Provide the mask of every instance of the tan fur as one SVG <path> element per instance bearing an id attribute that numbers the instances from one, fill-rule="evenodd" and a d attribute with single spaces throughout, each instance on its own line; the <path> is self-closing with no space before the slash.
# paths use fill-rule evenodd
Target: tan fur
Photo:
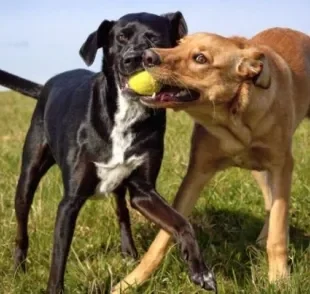
<path id="1" fill-rule="evenodd" d="M 185 37 L 177 47 L 170 49 L 156 49 L 162 60 L 162 64 L 150 71 L 154 76 L 166 83 L 196 90 L 201 94 L 199 100 L 194 102 L 162 103 L 152 103 L 152 106 L 169 107 L 187 112 L 196 122 L 193 133 L 190 160 L 187 173 L 178 192 L 174 205 L 182 214 L 187 215 L 192 211 L 199 194 L 204 186 L 216 172 L 231 166 L 236 166 L 251 170 L 263 193 L 267 213 L 265 225 L 259 237 L 259 242 L 266 242 L 269 266 L 269 281 L 273 282 L 288 276 L 287 259 L 288 227 L 288 214 L 293 165 L 293 157 L 291 151 L 293 134 L 300 123 L 305 117 L 310 115 L 310 38 L 304 34 L 290 29 L 274 28 L 262 32 L 248 40 L 240 37 L 225 38 L 214 34 L 196 34 Z M 163 257 L 169 241 L 169 235 L 161 231 L 136 269 L 117 286 L 114 293 L 119 293 L 119 287 L 126 288 L 126 284 L 140 283 L 150 276 Z M 206 64 L 197 64 L 193 57 L 200 52 L 210 61 Z"/>

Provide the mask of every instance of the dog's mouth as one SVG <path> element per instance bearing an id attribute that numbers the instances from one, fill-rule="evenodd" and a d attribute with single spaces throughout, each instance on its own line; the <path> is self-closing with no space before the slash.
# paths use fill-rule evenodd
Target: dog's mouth
<path id="1" fill-rule="evenodd" d="M 125 76 L 120 76 L 120 89 L 122 93 L 131 98 L 139 99 L 142 103 L 152 107 L 167 107 L 188 102 L 191 102 L 199 99 L 200 95 L 198 91 L 191 89 L 186 89 L 175 86 L 163 85 L 159 92 L 155 92 L 149 96 L 144 95 L 140 95 L 130 88 L 128 82 L 129 78 Z"/>
<path id="2" fill-rule="evenodd" d="M 129 77 L 121 75 L 119 75 L 120 84 L 120 88 L 122 92 L 123 91 L 127 89 L 129 89 L 129 87 L 128 83 Z"/>
<path id="3" fill-rule="evenodd" d="M 133 99 L 139 100 L 139 96 L 141 96 L 130 88 L 128 83 L 129 79 L 129 77 L 120 75 L 119 77 L 120 81 L 120 89 L 122 93 L 123 94 L 128 97 L 128 98 Z"/>
<path id="4" fill-rule="evenodd" d="M 196 91 L 192 89 L 183 89 L 175 86 L 165 85 L 164 85 L 159 92 L 155 93 L 154 92 L 152 96 L 141 96 L 140 99 L 143 103 L 151 106 L 168 107 L 174 105 L 193 101 L 198 100 L 200 96 L 199 92 Z"/>

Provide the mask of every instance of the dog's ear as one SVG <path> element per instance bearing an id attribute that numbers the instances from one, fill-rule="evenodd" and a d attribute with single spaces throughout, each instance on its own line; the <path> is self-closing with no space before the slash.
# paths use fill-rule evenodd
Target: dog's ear
<path id="1" fill-rule="evenodd" d="M 181 12 L 178 11 L 174 13 L 168 13 L 161 15 L 164 17 L 168 19 L 170 23 L 171 31 L 171 35 L 173 43 L 173 47 L 174 46 L 176 45 L 178 40 L 182 39 L 183 37 L 187 35 L 188 31 L 187 24 L 183 15 Z"/>
<path id="2" fill-rule="evenodd" d="M 237 67 L 237 72 L 240 77 L 247 79 L 252 79 L 255 86 L 260 87 L 266 89 L 270 87 L 271 79 L 270 69 L 268 63 L 268 61 L 264 54 L 260 52 L 251 52 L 252 57 L 244 57 L 238 62 Z"/>
<path id="3" fill-rule="evenodd" d="M 94 62 L 96 55 L 98 49 L 101 48 L 108 46 L 109 38 L 109 33 L 114 23 L 114 21 L 112 21 L 104 20 L 96 31 L 90 34 L 86 40 L 81 47 L 79 52 L 81 56 L 85 63 L 89 66 Z"/>

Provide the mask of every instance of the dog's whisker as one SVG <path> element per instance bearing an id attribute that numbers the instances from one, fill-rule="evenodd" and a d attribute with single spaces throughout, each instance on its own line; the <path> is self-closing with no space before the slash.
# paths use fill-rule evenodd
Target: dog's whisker
<path id="1" fill-rule="evenodd" d="M 154 42 L 153 42 L 146 36 L 144 36 L 145 38 L 150 44 L 153 48 L 157 47 Z"/>
<path id="2" fill-rule="evenodd" d="M 210 101 L 212 102 L 213 109 L 212 114 L 212 121 L 214 124 L 214 122 L 216 118 L 216 108 L 214 100 Z"/>

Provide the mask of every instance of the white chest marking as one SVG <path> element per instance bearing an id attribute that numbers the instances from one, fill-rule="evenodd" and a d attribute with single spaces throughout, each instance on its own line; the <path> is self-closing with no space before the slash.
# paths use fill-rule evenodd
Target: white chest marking
<path id="1" fill-rule="evenodd" d="M 100 179 L 100 182 L 96 189 L 96 195 L 100 194 L 101 195 L 112 192 L 124 179 L 130 175 L 132 171 L 142 164 L 145 156 L 144 154 L 139 156 L 133 155 L 125 159 L 125 153 L 132 144 L 134 137 L 134 133 L 130 132 L 129 129 L 134 123 L 142 119 L 145 115 L 145 107 L 138 102 L 133 101 L 121 95 L 119 90 L 118 101 L 118 109 L 114 117 L 114 126 L 111 133 L 112 147 L 112 155 L 110 159 L 107 163 L 99 162 L 94 162 L 97 168 L 97 174 Z"/>

